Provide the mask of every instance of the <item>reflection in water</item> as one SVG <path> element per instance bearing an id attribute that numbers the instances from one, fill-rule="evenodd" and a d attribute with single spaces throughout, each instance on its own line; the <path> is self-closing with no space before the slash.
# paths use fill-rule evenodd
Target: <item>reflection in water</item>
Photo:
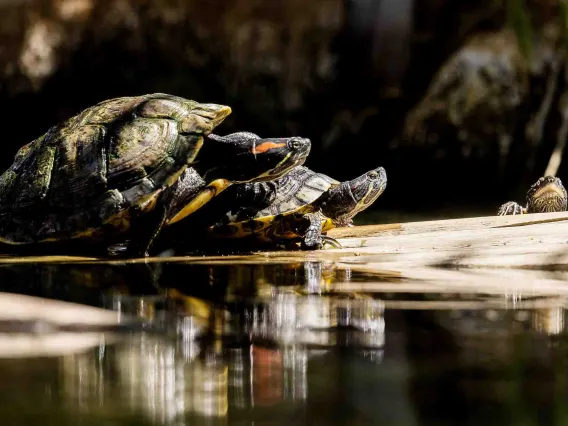
<path id="1" fill-rule="evenodd" d="M 536 310 L 532 320 L 532 325 L 535 330 L 547 333 L 548 334 L 558 334 L 564 331 L 565 317 L 566 313 L 564 307 L 553 307 Z"/>
<path id="2" fill-rule="evenodd" d="M 248 309 L 245 315 L 246 322 L 242 324 L 243 330 L 255 338 L 273 339 L 282 344 L 292 344 L 297 343 L 312 346 L 333 346 L 341 344 L 365 347 L 381 348 L 384 342 L 384 335 L 383 304 L 377 300 L 343 299 L 324 298 L 310 295 L 306 296 L 300 296 L 296 294 L 280 294 L 274 294 L 272 300 L 254 304 Z"/>
<path id="3" fill-rule="evenodd" d="M 28 293 L 100 306 L 142 320 L 145 327 L 121 331 L 117 343 L 106 340 L 95 348 L 57 358 L 57 365 L 42 364 L 55 375 L 42 389 L 61 396 L 60 408 L 73 420 L 66 424 L 77 424 L 76 419 L 98 419 L 95 424 L 132 424 L 182 425 L 189 424 L 394 424 L 466 424 L 474 406 L 502 406 L 510 410 L 549 407 L 562 399 L 541 377 L 555 377 L 562 372 L 561 355 L 568 347 L 564 342 L 565 304 L 563 299 L 518 293 L 513 300 L 505 295 L 440 293 L 435 285 L 430 292 L 399 293 L 400 277 L 363 274 L 326 261 L 292 262 L 284 263 L 121 265 L 105 268 L 88 265 L 45 265 L 0 267 L 0 282 L 19 287 Z M 12 380 L 14 390 L 4 391 L 0 385 L 0 396 L 7 401 L 34 398 L 46 405 L 47 397 L 43 390 L 31 392 Z M 18 374 L 30 381 L 40 379 L 23 363 Z M 3 381 L 10 383 L 8 360 L 0 360 Z M 508 422 L 505 412 L 495 414 L 502 424 Z M 383 284 L 395 293 L 376 291 Z M 484 415 L 477 416 L 478 424 L 488 424 Z M 49 400 L 49 405 L 57 407 L 57 401 Z M 543 395 L 533 398 L 537 389 Z"/>
<path id="4" fill-rule="evenodd" d="M 222 417 L 227 414 L 228 396 L 227 364 L 219 361 L 215 353 L 204 354 L 199 358 L 195 356 L 200 352 L 195 346 L 188 352 L 184 346 L 160 337 L 142 335 L 133 337 L 119 345 L 103 347 L 85 354 L 63 357 L 61 361 L 61 369 L 67 397 L 79 411 L 103 408 L 145 414 L 152 422 L 162 424 L 173 424 L 188 414 L 193 414 L 208 417 Z"/>
<path id="5" fill-rule="evenodd" d="M 321 296 L 334 273 L 332 267 L 313 262 L 306 265 L 301 286 L 278 287 L 267 282 L 265 273 L 260 287 L 247 298 L 228 298 L 225 303 L 205 302 L 201 299 L 185 296 L 177 290 L 169 290 L 167 295 L 133 296 L 113 292 L 103 297 L 103 306 L 128 315 L 134 315 L 167 332 L 133 334 L 119 344 L 101 347 L 86 353 L 63 357 L 60 364 L 66 396 L 79 411 L 97 409 L 128 410 L 134 413 L 143 412 L 148 419 L 157 424 L 181 424 L 190 418 L 226 419 L 230 409 L 241 410 L 274 406 L 286 402 L 302 402 L 308 398 L 308 376 L 310 360 L 338 347 L 352 348 L 360 354 L 380 362 L 384 341 L 384 306 L 381 301 L 369 298 Z M 238 269 L 233 271 L 234 288 L 247 288 L 252 284 L 246 281 L 259 275 Z M 279 277 L 298 276 L 298 270 L 293 268 Z"/>

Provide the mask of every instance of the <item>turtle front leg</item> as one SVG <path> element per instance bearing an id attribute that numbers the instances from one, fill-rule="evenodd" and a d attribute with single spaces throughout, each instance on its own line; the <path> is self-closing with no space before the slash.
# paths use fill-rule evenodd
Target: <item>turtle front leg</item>
<path id="1" fill-rule="evenodd" d="M 308 213 L 304 215 L 304 219 L 308 221 L 308 226 L 303 236 L 301 244 L 301 248 L 304 250 L 313 250 L 322 249 L 324 246 L 324 238 L 322 235 L 322 226 L 323 216 L 319 211 L 314 213 Z"/>
<path id="2" fill-rule="evenodd" d="M 131 221 L 131 232 L 132 236 L 124 253 L 125 257 L 133 258 L 134 257 L 148 257 L 151 246 L 153 242 L 159 234 L 166 222 L 168 215 L 168 210 L 164 201 L 164 191 L 159 195 L 154 208 L 150 211 L 145 211 L 141 208 L 137 207 L 133 209 L 133 213 Z"/>
<path id="3" fill-rule="evenodd" d="M 500 207 L 497 214 L 498 216 L 513 215 L 527 214 L 527 209 L 523 207 L 517 203 L 512 201 L 510 201 L 500 206 Z"/>
<path id="4" fill-rule="evenodd" d="M 336 239 L 325 235 L 322 236 L 322 237 L 324 248 L 327 246 L 338 249 L 342 249 L 343 247 Z"/>

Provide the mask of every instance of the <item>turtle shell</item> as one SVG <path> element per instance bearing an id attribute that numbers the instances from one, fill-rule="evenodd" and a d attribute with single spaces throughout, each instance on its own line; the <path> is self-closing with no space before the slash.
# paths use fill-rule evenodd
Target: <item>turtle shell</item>
<path id="1" fill-rule="evenodd" d="M 45 134 L 19 150 L 11 167 L 0 176 L 0 241 L 19 244 L 84 237 L 106 237 L 109 231 L 121 233 L 129 228 L 131 208 L 136 207 L 144 211 L 152 209 L 159 193 L 172 184 L 197 155 L 203 143 L 203 137 L 211 132 L 232 111 L 227 105 L 203 104 L 171 95 L 158 93 L 141 96 L 117 98 L 102 102 L 52 128 Z"/>
<path id="2" fill-rule="evenodd" d="M 315 172 L 304 166 L 300 166 L 295 168 L 289 173 L 278 180 L 278 188 L 275 199 L 271 205 L 257 213 L 253 218 L 261 218 L 294 213 L 303 208 L 311 204 L 330 188 L 340 184 L 341 183 L 323 174 Z"/>
<path id="3" fill-rule="evenodd" d="M 255 213 L 252 217 L 248 216 L 246 220 L 239 220 L 240 211 L 235 213 L 231 212 L 217 225 L 213 226 L 210 230 L 215 235 L 232 238 L 233 237 L 239 238 L 248 235 L 255 234 L 259 236 L 267 232 L 272 227 L 279 224 L 287 229 L 292 228 L 290 222 L 281 220 L 288 215 L 291 222 L 295 221 L 294 213 L 307 213 L 311 211 L 311 205 L 327 191 L 341 183 L 323 174 L 315 172 L 304 166 L 298 166 L 278 180 L 277 190 L 275 200 L 267 207 Z M 272 236 L 266 235 L 269 241 Z"/>

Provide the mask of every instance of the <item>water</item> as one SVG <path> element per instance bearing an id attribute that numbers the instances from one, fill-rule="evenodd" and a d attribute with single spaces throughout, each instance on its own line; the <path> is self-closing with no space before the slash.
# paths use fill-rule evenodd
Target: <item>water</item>
<path id="1" fill-rule="evenodd" d="M 492 292 L 445 292 L 424 285 L 423 291 L 396 291 L 404 281 L 392 271 L 359 272 L 356 268 L 337 267 L 331 262 L 274 262 L 255 258 L 234 265 L 221 262 L 97 265 L 89 264 L 25 264 L 0 266 L 2 290 L 108 308 L 139 318 L 140 324 L 127 329 L 97 334 L 83 350 L 45 357 L 0 356 L 0 416 L 2 425 L 163 425 L 412 425 L 565 424 L 568 419 L 567 342 L 564 326 L 564 300 L 535 294 L 517 303 L 519 297 Z M 44 342 L 57 339 L 58 333 L 34 335 Z M 15 339 L 23 333 L 5 334 Z"/>

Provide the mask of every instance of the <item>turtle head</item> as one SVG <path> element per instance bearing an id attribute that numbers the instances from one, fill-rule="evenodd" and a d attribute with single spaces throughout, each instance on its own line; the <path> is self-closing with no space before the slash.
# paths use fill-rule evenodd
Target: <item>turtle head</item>
<path id="1" fill-rule="evenodd" d="M 240 132 L 224 136 L 209 135 L 199 155 L 196 167 L 206 181 L 220 178 L 225 179 L 233 183 L 240 183 L 272 180 L 280 177 L 294 167 L 303 164 L 311 149 L 311 143 L 309 139 L 297 137 L 281 138 L 261 138 L 253 133 L 245 132 Z"/>
<path id="2" fill-rule="evenodd" d="M 528 213 L 556 212 L 565 211 L 567 210 L 567 206 L 568 196 L 567 192 L 559 178 L 552 176 L 546 176 L 538 179 L 538 181 L 532 185 L 527 193 L 527 209 Z"/>
<path id="3" fill-rule="evenodd" d="M 385 168 L 378 167 L 352 180 L 343 182 L 337 186 L 329 190 L 328 195 L 323 202 L 321 206 L 322 212 L 325 216 L 333 220 L 336 226 L 345 226 L 351 223 L 352 218 L 361 211 L 369 207 L 385 190 L 387 183 L 387 178 Z"/>

